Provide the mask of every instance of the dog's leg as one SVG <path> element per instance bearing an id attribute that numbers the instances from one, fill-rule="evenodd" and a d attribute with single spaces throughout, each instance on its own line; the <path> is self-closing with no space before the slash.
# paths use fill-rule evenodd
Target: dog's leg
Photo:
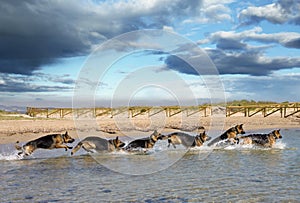
<path id="1" fill-rule="evenodd" d="M 88 148 L 84 146 L 86 145 L 83 145 L 82 148 L 88 152 L 93 153 L 95 152 L 93 151 Z"/>
<path id="2" fill-rule="evenodd" d="M 171 141 L 172 140 L 168 139 L 168 149 L 170 147 Z"/>
<path id="3" fill-rule="evenodd" d="M 172 141 L 170 137 L 168 140 L 168 149 L 170 146 L 171 143 L 174 148 L 176 148 L 175 144 L 172 142 Z"/>
<path id="4" fill-rule="evenodd" d="M 73 149 L 73 147 L 70 147 L 66 145 L 56 145 L 55 148 L 64 148 L 66 152 L 68 149 Z"/>
<path id="5" fill-rule="evenodd" d="M 172 143 L 172 145 L 175 149 L 176 147 L 176 145 L 175 144 L 171 142 L 168 143 L 168 148 L 169 148 L 171 143 Z"/>
<path id="6" fill-rule="evenodd" d="M 239 144 L 240 140 L 237 136 L 235 139 L 236 140 L 236 144 Z"/>
<path id="7" fill-rule="evenodd" d="M 73 149 L 71 152 L 71 156 L 72 155 L 78 151 L 81 147 L 83 143 L 81 142 L 79 142 Z"/>

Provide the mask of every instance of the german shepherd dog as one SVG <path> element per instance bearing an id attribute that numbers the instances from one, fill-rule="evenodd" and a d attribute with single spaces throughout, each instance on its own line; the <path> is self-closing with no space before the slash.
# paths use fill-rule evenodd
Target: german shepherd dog
<path id="1" fill-rule="evenodd" d="M 96 150 L 97 152 L 104 151 L 112 152 L 113 151 L 118 150 L 126 145 L 125 144 L 125 143 L 120 140 L 118 136 L 114 139 L 107 140 L 99 137 L 93 136 L 89 136 L 91 137 L 87 137 L 78 143 L 73 149 L 71 153 L 71 155 L 72 155 L 78 151 L 81 147 L 88 152 L 94 152 L 91 150 Z"/>
<path id="2" fill-rule="evenodd" d="M 241 144 L 253 144 L 265 147 L 269 147 L 272 148 L 276 144 L 276 140 L 282 138 L 282 136 L 280 133 L 280 129 L 276 130 L 274 130 L 271 132 L 267 134 L 252 134 L 244 136 L 240 136 L 239 139 L 243 139 L 242 140 Z"/>
<path id="3" fill-rule="evenodd" d="M 162 140 L 162 138 L 163 136 L 155 130 L 149 137 L 138 139 L 131 141 L 125 148 L 125 150 L 131 151 L 132 149 L 139 148 L 143 148 L 148 149 L 153 148 L 153 147 L 158 140 Z"/>
<path id="4" fill-rule="evenodd" d="M 192 136 L 188 134 L 181 132 L 175 132 L 168 135 L 167 134 L 168 140 L 168 148 L 172 144 L 175 149 L 177 147 L 175 146 L 181 144 L 184 146 L 188 148 L 189 147 L 199 147 L 203 145 L 205 141 L 207 141 L 211 139 L 205 132 L 203 132 L 195 136 Z"/>
<path id="5" fill-rule="evenodd" d="M 220 141 L 229 139 L 227 140 L 231 141 L 229 142 L 239 143 L 239 139 L 237 137 L 238 134 L 245 134 L 245 132 L 243 128 L 243 124 L 239 124 L 241 125 L 236 125 L 236 126 L 231 128 L 226 131 L 221 135 L 213 140 L 209 143 L 208 142 L 208 146 L 210 146 L 214 145 Z"/>
<path id="6" fill-rule="evenodd" d="M 31 155 L 33 152 L 34 151 L 39 148 L 44 149 L 64 148 L 65 148 L 66 152 L 68 149 L 72 149 L 72 147 L 70 147 L 64 144 L 65 143 L 71 143 L 75 141 L 72 137 L 68 135 L 68 132 L 64 133 L 66 134 L 52 134 L 41 137 L 34 140 L 30 141 L 21 147 L 22 146 L 16 145 L 20 142 L 18 141 L 16 142 L 15 147 L 18 150 L 23 150 L 17 154 L 19 155 L 24 154 L 27 156 Z"/>

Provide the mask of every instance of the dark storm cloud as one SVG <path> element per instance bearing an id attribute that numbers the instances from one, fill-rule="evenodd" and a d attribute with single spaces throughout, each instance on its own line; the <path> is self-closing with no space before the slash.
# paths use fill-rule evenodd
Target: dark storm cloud
<path id="1" fill-rule="evenodd" d="M 198 45 L 209 44 L 216 44 L 216 49 L 206 49 L 209 55 L 219 71 L 220 74 L 243 74 L 259 76 L 269 75 L 274 71 L 284 69 L 292 69 L 290 68 L 300 67 L 300 57 L 269 57 L 265 54 L 268 49 L 280 45 L 287 48 L 300 48 L 300 34 L 295 32 L 284 32 L 269 34 L 262 33 L 262 28 L 256 27 L 249 30 L 245 30 L 241 32 L 229 31 L 228 32 L 220 31 L 212 33 L 205 39 L 198 41 Z M 250 45 L 253 41 L 257 45 Z M 258 46 L 257 42 L 263 45 Z"/>
<path id="2" fill-rule="evenodd" d="M 285 69 L 290 69 L 296 67 L 300 67 L 300 58 L 276 57 L 270 58 L 266 56 L 261 52 L 252 52 L 230 53 L 225 52 L 222 50 L 217 49 L 215 50 L 209 50 L 207 51 L 212 60 L 215 64 L 220 74 L 244 74 L 256 76 L 261 76 L 270 75 L 274 71 Z"/>
<path id="3" fill-rule="evenodd" d="M 231 50 L 245 50 L 247 48 L 247 44 L 241 42 L 237 40 L 231 39 L 221 39 L 223 40 L 219 40 L 216 45 L 218 46 L 216 47 L 220 49 Z"/>
<path id="4" fill-rule="evenodd" d="M 56 86 L 45 85 L 33 85 L 29 83 L 17 82 L 7 82 L 4 84 L 0 84 L 0 92 L 15 92 L 19 93 L 28 92 L 55 92 L 70 91 L 74 89 L 71 87 L 65 86 L 61 86 L 55 85 Z"/>
<path id="5" fill-rule="evenodd" d="M 90 33 L 82 32 L 70 21 L 71 17 L 64 13 L 64 9 L 62 7 L 55 9 L 55 5 L 52 5 L 51 2 L 43 1 L 2 1 L 0 5 L 0 72 L 5 73 L 17 73 L 30 75 L 34 70 L 38 70 L 43 65 L 57 62 L 59 58 L 82 54 L 87 52 L 90 48 L 89 41 L 91 41 L 93 37 Z"/>
<path id="6" fill-rule="evenodd" d="M 38 73 L 35 75 L 27 76 L 29 75 L 23 75 L 17 74 L 19 75 L 12 74 L 0 73 L 0 92 L 46 92 L 69 91 L 73 90 L 73 86 L 74 82 L 73 80 L 67 77 L 62 77 L 46 75 L 47 74 Z M 47 85 L 36 84 L 40 81 L 44 83 L 47 82 Z M 58 83 L 63 84 L 61 85 L 57 85 L 57 84 Z M 50 85 L 55 83 L 56 85 Z"/>
<path id="7" fill-rule="evenodd" d="M 176 56 L 172 55 L 171 55 L 167 57 L 164 62 L 166 62 L 165 63 L 169 69 L 175 70 L 182 73 L 193 75 L 199 75 L 195 69 L 190 66 L 187 62 Z"/>
<path id="8" fill-rule="evenodd" d="M 147 2 L 129 2 L 131 1 L 101 2 L 97 3 L 90 1 L 60 1 L 56 0 L 48 1 L 32 0 L 14 1 L 16 0 L 7 1 L 1 0 L 0 5 L 0 72 L 7 73 L 30 75 L 35 71 L 40 69 L 44 65 L 56 63 L 63 57 L 76 56 L 87 54 L 92 50 L 93 45 L 98 44 L 104 40 L 108 39 L 122 33 L 145 28 L 161 28 L 165 25 L 171 25 L 174 20 L 183 17 L 197 15 L 202 1 L 187 0 L 189 1 L 173 0 L 167 0 L 161 3 L 159 1 Z"/>
<path id="9" fill-rule="evenodd" d="M 263 76 L 270 75 L 274 71 L 285 69 L 290 69 L 296 67 L 300 67 L 300 58 L 276 57 L 270 58 L 266 56 L 260 51 L 251 51 L 233 52 L 229 52 L 219 49 L 210 49 L 206 51 L 208 55 L 213 62 L 217 69 L 220 74 L 240 74 L 256 76 Z M 168 69 L 175 70 L 182 73 L 186 74 L 195 75 L 204 75 L 215 74 L 212 69 L 215 67 L 209 65 L 205 66 L 204 64 L 198 68 L 199 72 L 183 59 L 176 56 L 171 55 L 166 57 L 164 61 L 167 66 L 163 69 Z"/>
<path id="10" fill-rule="evenodd" d="M 291 48 L 295 48 L 300 49 L 300 38 L 296 39 L 294 39 L 289 41 L 285 43 L 285 46 Z"/>

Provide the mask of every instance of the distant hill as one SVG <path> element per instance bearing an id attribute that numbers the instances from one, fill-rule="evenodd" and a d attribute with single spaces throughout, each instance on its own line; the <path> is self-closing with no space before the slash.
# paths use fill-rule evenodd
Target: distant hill
<path id="1" fill-rule="evenodd" d="M 24 113 L 26 113 L 26 107 L 22 106 L 12 106 L 0 105 L 0 110 L 8 112 Z"/>

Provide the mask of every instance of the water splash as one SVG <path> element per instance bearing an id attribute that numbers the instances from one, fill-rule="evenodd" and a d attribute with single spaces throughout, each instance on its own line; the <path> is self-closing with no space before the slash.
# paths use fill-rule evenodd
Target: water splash
<path id="1" fill-rule="evenodd" d="M 7 153 L 0 153 L 0 160 L 12 161 L 17 160 L 23 159 L 23 157 L 18 155 L 17 156 L 17 152 L 11 152 Z"/>
<path id="2" fill-rule="evenodd" d="M 286 149 L 286 143 L 284 143 L 281 141 L 278 142 L 277 141 L 274 148 L 279 149 Z"/>

